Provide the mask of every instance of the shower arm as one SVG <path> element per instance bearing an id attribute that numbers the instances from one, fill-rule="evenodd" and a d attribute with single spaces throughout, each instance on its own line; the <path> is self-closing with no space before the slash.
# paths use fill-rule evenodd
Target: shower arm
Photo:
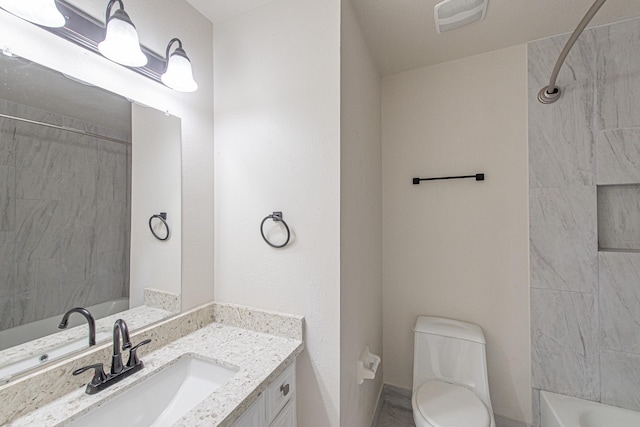
<path id="1" fill-rule="evenodd" d="M 556 63 L 552 72 L 549 85 L 541 89 L 538 95 L 538 100 L 544 104 L 549 104 L 553 103 L 559 99 L 561 95 L 561 90 L 556 85 L 556 83 L 560 70 L 573 46 L 586 27 L 607 0 L 596 0 L 576 28 L 570 37 L 562 51 Z"/>

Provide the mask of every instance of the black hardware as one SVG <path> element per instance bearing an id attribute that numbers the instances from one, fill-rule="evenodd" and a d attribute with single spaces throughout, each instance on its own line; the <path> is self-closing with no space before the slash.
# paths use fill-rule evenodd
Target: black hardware
<path id="1" fill-rule="evenodd" d="M 59 329 L 65 329 L 68 325 L 68 319 L 72 313 L 78 313 L 84 316 L 88 323 L 89 327 L 89 346 L 94 346 L 96 343 L 95 333 L 96 329 L 94 317 L 91 314 L 87 309 L 81 307 L 77 307 L 72 309 L 65 313 L 59 325 Z"/>
<path id="2" fill-rule="evenodd" d="M 100 379 L 96 380 L 96 375 L 86 387 L 85 393 L 91 395 L 95 394 L 119 382 L 144 368 L 142 361 L 140 363 L 131 367 L 126 367 L 118 374 L 105 374 L 105 376 L 101 381 Z M 78 372 L 79 370 L 72 373 L 76 375 L 83 372 Z M 88 368 L 98 365 L 93 365 Z M 97 364 L 101 366 L 102 368 L 102 364 Z"/>
<path id="3" fill-rule="evenodd" d="M 130 354 L 129 359 L 126 365 L 126 367 L 132 367 L 138 364 L 142 363 L 139 359 L 137 355 L 137 350 L 142 346 L 149 344 L 151 341 L 151 339 L 148 339 L 141 342 L 135 346 L 130 349 Z"/>
<path id="4" fill-rule="evenodd" d="M 170 235 L 170 230 L 169 226 L 167 222 L 167 212 L 162 212 L 159 214 L 155 214 L 150 217 L 149 222 L 149 227 L 153 236 L 157 239 L 161 241 L 167 241 Z M 153 219 L 159 219 L 163 223 L 166 230 L 166 235 L 163 237 L 161 237 L 154 231 L 152 223 Z"/>
<path id="5" fill-rule="evenodd" d="M 289 228 L 286 222 L 284 221 L 282 212 L 273 212 L 273 214 L 269 215 L 263 219 L 260 226 L 260 230 L 263 240 L 270 246 L 274 248 L 282 248 L 286 246 L 290 241 L 291 233 Z M 280 245 L 276 245 L 270 242 L 265 235 L 263 230 L 264 224 L 268 219 L 272 219 L 275 222 L 281 222 L 284 226 L 287 233 L 287 237 L 284 243 Z"/>
<path id="6" fill-rule="evenodd" d="M 290 385 L 288 384 L 284 385 L 281 385 L 280 390 L 283 394 L 285 396 L 287 396 L 289 392 L 290 388 Z"/>
<path id="7" fill-rule="evenodd" d="M 114 324 L 113 333 L 113 352 L 112 359 L 111 374 L 116 375 L 120 373 L 124 370 L 124 366 L 122 360 L 120 345 L 122 339 L 122 350 L 131 349 L 131 344 L 127 325 L 122 319 L 118 319 Z"/>
<path id="8" fill-rule="evenodd" d="M 112 358 L 112 366 L 109 374 L 104 373 L 103 364 L 99 363 L 81 368 L 73 372 L 73 376 L 78 375 L 90 369 L 94 368 L 94 376 L 91 381 L 87 386 L 85 392 L 90 395 L 95 394 L 117 383 L 144 368 L 144 364 L 137 356 L 137 351 L 140 347 L 150 343 L 152 339 L 147 339 L 132 347 L 129 337 L 128 328 L 126 324 L 122 319 L 118 319 L 114 324 L 113 343 L 114 354 Z M 125 367 L 123 366 L 120 347 L 122 339 L 122 350 L 130 349 L 129 359 Z"/>
<path id="9" fill-rule="evenodd" d="M 475 178 L 476 181 L 484 181 L 485 179 L 485 174 L 483 173 L 478 173 L 480 174 L 461 176 L 438 177 L 434 178 L 413 178 L 413 181 L 412 181 L 414 185 L 420 184 L 421 181 L 445 180 L 456 179 L 460 179 Z"/>
<path id="10" fill-rule="evenodd" d="M 64 27 L 57 28 L 41 27 L 46 30 L 74 43 L 95 53 L 101 55 L 98 50 L 98 43 L 104 39 L 106 22 L 104 24 L 64 0 L 55 0 L 60 11 L 66 18 L 66 23 Z M 125 67 L 135 72 L 145 76 L 161 84 L 161 77 L 166 69 L 166 64 L 164 59 L 160 55 L 141 45 L 141 49 L 146 56 L 148 60 L 147 64 L 142 67 Z"/>
<path id="11" fill-rule="evenodd" d="M 108 380 L 107 379 L 107 376 L 104 371 L 102 363 L 97 363 L 92 365 L 86 366 L 74 371 L 72 375 L 76 376 L 85 372 L 90 369 L 94 369 L 94 375 L 91 381 L 87 386 L 87 394 L 95 394 L 89 392 L 89 387 L 96 387 Z"/>

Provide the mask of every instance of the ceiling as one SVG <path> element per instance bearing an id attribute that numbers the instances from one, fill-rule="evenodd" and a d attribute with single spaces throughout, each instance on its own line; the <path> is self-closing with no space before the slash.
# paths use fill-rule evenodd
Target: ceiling
<path id="1" fill-rule="evenodd" d="M 267 3 L 273 0 L 187 0 L 187 2 L 197 9 L 200 13 L 214 23 L 219 22 L 234 16 L 238 15 Z"/>
<path id="2" fill-rule="evenodd" d="M 436 33 L 433 15 L 434 6 L 441 0 L 351 0 L 373 57 L 381 74 L 386 75 L 439 63 L 463 57 L 490 51 L 572 31 L 593 3 L 593 0 L 489 0 L 488 11 L 485 19 L 460 29 L 442 34 Z M 269 2 L 271 0 L 186 0 L 215 23 Z M 591 26 L 609 23 L 628 18 L 640 16 L 640 0 L 611 0 L 606 2 L 592 22 Z"/>

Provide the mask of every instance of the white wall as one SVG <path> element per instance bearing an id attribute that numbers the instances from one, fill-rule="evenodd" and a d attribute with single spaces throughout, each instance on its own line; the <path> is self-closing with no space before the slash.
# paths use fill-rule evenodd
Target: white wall
<path id="1" fill-rule="evenodd" d="M 479 324 L 486 334 L 490 389 L 494 412 L 517 421 L 531 422 L 528 265 L 527 78 L 526 46 L 522 45 L 383 78 L 383 140 L 384 355 L 385 383 L 411 389 L 413 356 L 413 326 L 418 315 L 425 314 L 455 318 Z M 430 182 L 412 186 L 411 178 L 480 173 L 486 173 L 486 181 L 463 180 Z"/>
<path id="2" fill-rule="evenodd" d="M 183 308 L 188 308 L 212 299 L 213 295 L 213 151 L 212 24 L 183 0 L 141 0 L 127 3 L 127 10 L 137 27 L 142 44 L 157 52 L 164 53 L 167 41 L 176 36 L 181 38 L 194 67 L 194 75 L 200 86 L 198 93 L 180 94 L 64 40 L 0 10 L 0 47 L 9 46 L 16 54 L 162 111 L 167 111 L 182 119 L 183 235 L 182 256 L 182 296 Z M 98 0 L 76 2 L 84 10 L 102 20 L 106 3 Z"/>
<path id="3" fill-rule="evenodd" d="M 215 300 L 242 304 L 304 315 L 306 319 L 305 351 L 297 361 L 299 426 L 339 426 L 340 365 L 340 2 L 336 0 L 318 2 L 313 0 L 277 0 L 214 26 L 215 147 Z M 289 246 L 279 250 L 267 246 L 260 236 L 259 225 L 263 218 L 277 210 L 282 211 L 294 235 Z"/>
<path id="4" fill-rule="evenodd" d="M 341 272 L 340 377 L 341 389 L 340 426 L 369 427 L 382 386 L 383 373 L 381 366 L 374 381 L 367 380 L 360 386 L 357 381 L 357 361 L 367 344 L 372 352 L 382 355 L 382 192 L 381 125 L 381 92 L 380 79 L 365 42 L 350 2 L 346 0 L 342 2 L 341 55 Z"/>
<path id="5" fill-rule="evenodd" d="M 182 231 L 180 226 L 182 212 L 181 199 L 181 124 L 179 119 L 154 109 L 133 104 L 131 109 L 132 115 L 132 133 L 131 212 L 130 290 L 129 299 L 130 308 L 144 304 L 144 288 L 150 288 L 180 295 L 181 271 L 180 259 Z M 164 212 L 168 215 L 166 219 L 170 231 L 168 239 L 163 241 L 156 239 L 151 233 L 149 227 L 150 216 Z M 155 219 L 152 223 L 155 231 L 160 237 L 164 237 L 167 230 L 159 220 Z"/>

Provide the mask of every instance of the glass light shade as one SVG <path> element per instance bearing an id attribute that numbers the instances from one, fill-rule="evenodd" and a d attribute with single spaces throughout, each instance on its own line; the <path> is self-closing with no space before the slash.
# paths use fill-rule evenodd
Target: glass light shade
<path id="1" fill-rule="evenodd" d="M 113 16 L 109 19 L 106 30 L 105 40 L 98 44 L 98 49 L 102 55 L 119 64 L 131 67 L 140 67 L 147 64 L 147 58 L 140 48 L 139 38 L 135 27 L 131 22 L 127 14 L 121 10 L 117 10 Z"/>
<path id="2" fill-rule="evenodd" d="M 58 9 L 54 0 L 0 0 L 0 7 L 13 14 L 21 18 L 38 25 L 57 28 L 64 26 L 66 22 L 65 18 Z"/>
<path id="3" fill-rule="evenodd" d="M 193 92 L 197 90 L 198 86 L 193 77 L 191 64 L 189 60 L 182 49 L 177 49 L 169 58 L 166 72 L 161 77 L 161 81 L 168 87 L 181 92 Z"/>

